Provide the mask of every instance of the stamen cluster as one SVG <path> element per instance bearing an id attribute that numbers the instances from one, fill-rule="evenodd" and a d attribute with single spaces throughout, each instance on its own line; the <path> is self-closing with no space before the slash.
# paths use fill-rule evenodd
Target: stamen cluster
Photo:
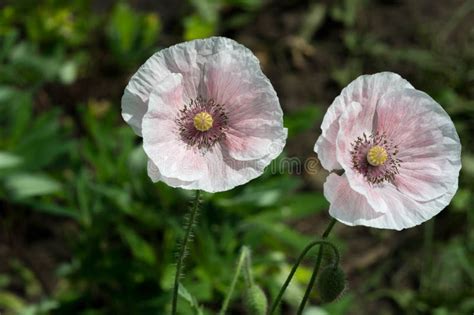
<path id="1" fill-rule="evenodd" d="M 224 138 L 225 138 L 225 133 L 228 128 L 228 117 L 224 107 L 222 104 L 217 104 L 213 99 L 205 100 L 200 96 L 195 99 L 191 100 L 189 104 L 185 105 L 179 112 L 176 122 L 178 126 L 181 139 L 189 145 L 201 149 L 207 149 L 211 147 L 216 143 Z M 204 128 L 197 128 L 195 122 L 195 117 L 203 114 L 201 113 L 205 113 L 212 119 L 212 123 L 208 129 Z"/>
<path id="2" fill-rule="evenodd" d="M 375 135 L 371 133 L 368 137 L 365 133 L 360 137 L 358 137 L 352 144 L 351 157 L 353 170 L 354 169 L 361 174 L 372 184 L 378 184 L 387 181 L 393 181 L 395 175 L 399 173 L 398 169 L 402 161 L 396 158 L 398 151 L 398 146 L 393 144 L 387 137 L 385 133 L 381 133 L 377 132 Z M 371 165 L 367 159 L 369 151 L 375 147 L 379 147 L 385 150 L 387 157 L 383 164 L 377 165 Z"/>

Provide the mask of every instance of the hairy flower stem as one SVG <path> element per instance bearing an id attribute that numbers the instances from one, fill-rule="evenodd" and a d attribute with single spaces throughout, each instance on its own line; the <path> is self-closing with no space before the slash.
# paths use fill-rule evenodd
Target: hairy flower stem
<path id="1" fill-rule="evenodd" d="M 197 190 L 193 204 L 190 209 L 189 216 L 186 228 L 184 239 L 179 252 L 174 283 L 172 303 L 172 310 L 171 315 L 177 315 L 177 303 L 178 297 L 179 281 L 184 263 L 185 255 L 186 257 L 187 247 L 189 242 L 192 234 L 192 230 L 196 220 L 199 207 L 200 190 Z"/>
<path id="2" fill-rule="evenodd" d="M 322 256 L 322 245 L 326 245 L 332 248 L 334 252 L 335 260 L 334 264 L 336 267 L 339 263 L 339 253 L 336 247 L 331 243 L 327 241 L 323 240 L 314 241 L 307 245 L 302 252 L 293 266 L 285 282 L 281 288 L 276 298 L 272 304 L 269 315 L 273 314 L 277 308 L 285 291 L 290 283 L 300 264 L 308 252 L 316 245 L 320 245 L 320 250 L 318 255 L 318 259 L 319 263 L 317 263 L 318 269 L 321 262 Z M 324 240 L 329 234 L 336 221 L 337 220 L 333 219 L 326 230 L 323 235 Z M 314 278 L 310 286 L 312 287 L 314 283 L 315 277 Z"/>
<path id="3" fill-rule="evenodd" d="M 307 287 L 303 298 L 299 306 L 297 313 L 297 315 L 301 315 L 303 311 L 308 299 L 313 287 L 321 264 L 323 251 L 323 244 L 321 244 L 319 248 L 317 260 L 314 267 L 312 275 Z M 332 220 L 326 229 L 322 236 L 323 239 L 326 239 L 330 233 L 333 227 L 337 221 L 333 218 Z"/>
<path id="4" fill-rule="evenodd" d="M 225 315 L 227 309 L 232 295 L 234 290 L 237 283 L 238 278 L 240 275 L 242 267 L 244 266 L 244 274 L 247 286 L 249 287 L 253 284 L 253 280 L 249 270 L 247 269 L 251 266 L 248 265 L 250 261 L 250 252 L 247 246 L 243 246 L 241 252 L 235 273 L 230 287 L 221 309 L 218 315 Z"/>

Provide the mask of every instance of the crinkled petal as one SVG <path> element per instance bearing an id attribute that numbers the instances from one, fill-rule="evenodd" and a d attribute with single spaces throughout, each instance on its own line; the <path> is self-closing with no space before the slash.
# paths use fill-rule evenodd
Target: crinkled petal
<path id="1" fill-rule="evenodd" d="M 207 99 L 213 99 L 218 103 L 224 105 L 228 119 L 228 129 L 225 144 L 231 157 L 238 160 L 253 160 L 266 156 L 273 142 L 285 140 L 287 133 L 283 127 L 283 114 L 276 93 L 267 77 L 262 72 L 258 61 L 253 55 L 236 51 L 217 54 L 209 58 L 205 68 L 204 80 L 206 88 L 205 95 Z"/>
<path id="2" fill-rule="evenodd" d="M 141 129 L 143 117 L 147 110 L 148 106 L 148 100 L 152 92 L 158 84 L 160 82 L 171 73 L 177 73 L 182 74 L 185 100 L 186 104 L 191 99 L 196 98 L 205 88 L 201 86 L 204 67 L 208 59 L 214 55 L 225 51 L 230 52 L 235 51 L 250 58 L 256 58 L 248 49 L 231 39 L 220 37 L 213 37 L 206 39 L 202 39 L 181 43 L 159 51 L 148 59 L 131 78 L 125 90 L 122 100 L 122 115 L 124 119 L 140 137 L 142 134 Z"/>
<path id="3" fill-rule="evenodd" d="M 143 135 L 143 147 L 149 159 L 148 172 L 153 181 L 161 180 L 173 187 L 179 187 L 187 189 L 199 189 L 209 192 L 224 191 L 245 183 L 261 175 L 268 164 L 282 152 L 285 143 L 286 135 L 286 129 L 282 130 L 284 134 L 281 138 L 274 139 L 265 151 L 266 154 L 258 159 L 241 161 L 237 160 L 230 156 L 227 147 L 217 143 L 208 150 L 202 150 L 186 145 L 179 137 L 175 120 L 177 108 L 175 104 L 181 104 L 184 91 L 181 81 L 181 76 L 177 74 L 171 74 L 158 85 L 150 96 L 148 110 L 143 119 L 142 125 Z M 241 127 L 245 127 L 245 123 Z"/>
<path id="4" fill-rule="evenodd" d="M 324 194 L 326 198 L 330 203 L 329 214 L 342 223 L 353 226 L 354 225 L 362 225 L 383 228 L 390 228 L 390 223 L 383 219 L 384 213 L 378 211 L 371 206 L 363 195 L 358 193 L 351 188 L 345 174 L 339 175 L 333 173 L 328 176 L 324 185 Z"/>
<path id="5" fill-rule="evenodd" d="M 351 226 L 360 225 L 378 228 L 400 230 L 413 227 L 422 223 L 430 219 L 441 211 L 448 200 L 451 200 L 453 193 L 450 193 L 433 200 L 426 202 L 419 202 L 402 193 L 394 186 L 390 184 L 378 187 L 379 191 L 374 193 L 383 197 L 376 204 L 368 202 L 368 198 L 352 189 L 344 173 L 340 176 L 334 173 L 329 175 L 324 186 L 324 193 L 330 204 L 330 208 L 329 213 L 340 222 Z"/>
<path id="6" fill-rule="evenodd" d="M 249 181 L 261 175 L 265 166 L 259 160 L 251 161 L 239 161 L 232 159 L 222 147 L 220 144 L 216 144 L 206 153 L 205 157 L 207 166 L 207 170 L 205 176 L 201 177 L 199 181 L 199 185 L 200 189 L 210 192 L 214 192 L 225 191 L 248 182 Z"/>
<path id="7" fill-rule="evenodd" d="M 439 197 L 428 201 L 418 201 L 412 198 L 407 194 L 399 190 L 395 185 L 388 183 L 379 188 L 381 190 L 377 193 L 382 197 L 377 205 L 385 212 L 386 221 L 391 223 L 385 228 L 399 230 L 409 228 L 420 224 L 430 219 L 436 215 L 448 205 L 454 194 L 457 189 L 457 183 L 453 184 L 453 189 L 451 189 Z"/>
<path id="8" fill-rule="evenodd" d="M 150 57 L 131 79 L 125 91 L 122 101 L 122 113 L 124 118 L 143 139 L 143 147 L 149 159 L 148 173 L 153 181 L 163 181 L 171 186 L 189 189 L 200 189 L 210 192 L 224 191 L 245 183 L 262 174 L 264 169 L 283 150 L 288 132 L 283 126 L 282 112 L 275 91 L 261 70 L 258 60 L 250 50 L 230 39 L 217 37 L 207 39 L 193 41 L 176 45 L 161 51 Z M 209 148 L 199 148 L 188 145 L 181 139 L 176 120 L 181 109 L 197 97 L 201 97 L 205 100 L 212 100 L 225 106 L 225 112 L 228 116 L 226 133 L 229 137 L 224 137 Z"/>
<path id="9" fill-rule="evenodd" d="M 338 162 L 343 168 L 350 184 L 352 188 L 362 195 L 367 195 L 371 188 L 364 176 L 352 170 L 352 158 L 351 154 L 352 148 L 352 144 L 358 137 L 362 137 L 364 133 L 368 136 L 373 132 L 373 113 L 365 111 L 364 107 L 360 104 L 356 102 L 351 102 L 346 108 L 345 112 L 340 117 L 338 135 L 336 139 L 336 157 Z"/>
<path id="10" fill-rule="evenodd" d="M 183 181 L 175 178 L 171 178 L 163 176 L 160 172 L 157 166 L 149 159 L 147 165 L 147 171 L 148 175 L 152 181 L 156 183 L 157 182 L 162 181 L 166 183 L 168 185 L 172 187 L 188 189 L 197 189 L 196 187 L 196 183 L 191 181 Z"/>
<path id="11" fill-rule="evenodd" d="M 407 85 L 404 89 L 401 83 L 395 88 L 383 84 L 373 87 L 353 89 L 359 91 L 375 89 L 365 96 L 365 100 L 355 101 L 342 93 L 339 100 L 344 99 L 344 106 L 339 115 L 333 110 L 329 117 L 337 116 L 333 122 L 326 124 L 326 136 L 334 137 L 332 126 L 337 128 L 335 156 L 338 162 L 345 172 L 342 176 L 331 174 L 325 185 L 325 194 L 331 203 L 331 214 L 339 220 L 350 225 L 362 225 L 399 230 L 417 225 L 431 218 L 447 206 L 458 188 L 458 178 L 461 165 L 460 157 L 461 145 L 453 123 L 442 107 L 426 94 L 416 90 L 400 77 Z M 376 133 L 383 134 L 399 148 L 397 158 L 401 160 L 393 181 L 375 184 L 367 182 L 363 175 L 352 169 L 351 142 L 364 134 L 368 135 Z M 319 138 L 317 144 L 317 149 L 325 148 L 330 152 L 335 150 L 328 147 L 333 143 L 329 140 Z M 377 216 L 370 216 L 370 209 L 376 209 Z M 372 104 L 367 108 L 366 103 Z"/>
<path id="12" fill-rule="evenodd" d="M 154 181 L 161 180 L 173 187 L 179 187 L 187 189 L 197 189 L 209 192 L 216 192 L 225 191 L 246 183 L 251 180 L 259 176 L 263 173 L 265 166 L 275 157 L 269 156 L 258 160 L 250 161 L 241 161 L 233 160 L 222 148 L 219 143 L 203 155 L 205 162 L 202 171 L 202 176 L 195 180 L 191 181 L 185 181 L 180 177 L 176 178 L 163 176 L 159 168 L 151 161 L 148 169 L 149 175 Z M 181 177 L 181 172 L 176 174 Z"/>
<path id="13" fill-rule="evenodd" d="M 276 144 L 279 148 L 278 155 L 282 151 L 286 141 L 287 135 L 287 129 L 279 124 L 272 124 L 270 121 L 248 120 L 247 120 L 234 124 L 235 125 L 226 132 L 225 146 L 232 158 L 243 161 L 248 160 L 254 160 L 268 155 L 272 149 L 273 151 Z"/>
<path id="14" fill-rule="evenodd" d="M 395 177 L 394 185 L 404 194 L 415 200 L 422 201 L 429 201 L 456 190 L 461 163 L 461 144 L 453 123 L 448 115 L 439 104 L 426 94 L 420 91 L 409 89 L 388 94 L 382 98 L 377 108 L 376 121 L 378 131 L 386 133 L 398 145 L 399 151 L 398 158 L 402 161 L 399 170 L 400 174 Z"/>
<path id="15" fill-rule="evenodd" d="M 370 114 L 374 113 L 379 98 L 385 94 L 396 90 L 413 88 L 411 84 L 397 74 L 389 72 L 382 72 L 371 75 L 362 75 L 349 84 L 333 102 L 324 117 L 321 127 L 322 132 L 315 145 L 315 150 L 320 160 L 323 167 L 328 170 L 338 169 L 342 168 L 336 158 L 335 152 L 337 134 L 340 127 L 338 121 L 341 115 L 352 102 L 357 102 L 363 107 L 364 111 Z"/>
<path id="16" fill-rule="evenodd" d="M 183 87 L 180 74 L 169 74 L 165 80 L 156 86 L 149 99 L 149 105 L 147 113 L 144 115 L 142 123 L 143 145 L 145 152 L 149 158 L 158 168 L 161 174 L 166 177 L 175 178 L 185 181 L 192 181 L 201 177 L 205 167 L 205 161 L 202 155 L 198 150 L 189 147 L 179 138 L 176 124 L 174 120 L 179 106 L 182 102 L 183 94 Z"/>

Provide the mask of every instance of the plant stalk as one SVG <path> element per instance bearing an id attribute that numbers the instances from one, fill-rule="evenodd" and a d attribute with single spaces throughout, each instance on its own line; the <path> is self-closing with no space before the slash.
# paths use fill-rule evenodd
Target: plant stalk
<path id="1" fill-rule="evenodd" d="M 196 220 L 199 207 L 200 190 L 197 190 L 193 204 L 190 210 L 189 217 L 186 228 L 184 239 L 180 249 L 178 258 L 174 283 L 172 302 L 172 308 L 171 315 L 177 315 L 177 307 L 179 283 L 179 278 L 180 278 L 187 250 L 188 244 L 191 238 L 192 230 Z"/>
<path id="2" fill-rule="evenodd" d="M 301 315 L 309 298 L 309 296 L 311 292 L 315 282 L 317 275 L 319 271 L 322 259 L 323 249 L 323 244 L 321 244 L 319 248 L 317 260 L 314 267 L 312 275 L 307 287 L 303 298 L 299 306 L 297 313 L 297 315 Z M 323 239 L 326 239 L 329 235 L 333 227 L 337 221 L 333 218 L 328 226 L 322 236 Z"/>
<path id="3" fill-rule="evenodd" d="M 333 249 L 335 257 L 335 265 L 338 266 L 340 257 L 337 248 L 333 244 L 324 240 L 318 240 L 320 241 L 314 241 L 307 245 L 302 252 L 293 266 L 285 282 L 281 288 L 276 298 L 272 304 L 269 315 L 272 315 L 276 310 L 281 300 L 283 295 L 290 283 L 300 264 L 308 252 L 316 245 L 320 245 L 320 252 L 318 256 L 319 264 L 321 259 L 321 249 L 323 245 L 328 245 Z M 333 219 L 328 226 L 323 234 L 323 239 L 327 237 L 332 229 L 337 220 Z M 311 288 L 314 283 L 314 279 L 311 286 Z"/>

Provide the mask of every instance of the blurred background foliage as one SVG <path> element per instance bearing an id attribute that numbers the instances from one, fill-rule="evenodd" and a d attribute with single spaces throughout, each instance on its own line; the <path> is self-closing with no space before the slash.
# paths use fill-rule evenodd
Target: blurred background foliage
<path id="1" fill-rule="evenodd" d="M 397 72 L 440 102 L 452 117 L 463 142 L 463 164 L 459 190 L 451 205 L 433 220 L 410 230 L 396 232 L 338 225 L 330 238 L 340 247 L 350 286 L 344 296 L 332 304 L 320 306 L 316 289 L 305 315 L 380 314 L 472 314 L 474 310 L 474 123 L 474 2 L 470 0 L 334 0 L 320 1 L 220 0 L 108 1 L 14 0 L 0 3 L 0 311 L 1 315 L 76 314 L 92 315 L 115 314 L 165 314 L 169 311 L 176 243 L 182 236 L 183 216 L 193 193 L 150 182 L 145 172 L 146 160 L 139 139 L 120 118 L 120 98 L 129 77 L 155 51 L 181 41 L 221 34 L 235 39 L 253 50 L 279 93 L 290 135 L 286 151 L 261 178 L 226 193 L 204 194 L 203 207 L 189 256 L 179 304 L 183 314 L 216 314 L 229 287 L 242 244 L 252 248 L 253 275 L 268 297 L 274 297 L 302 247 L 321 234 L 329 220 L 322 187 L 326 174 L 320 169 L 309 172 L 280 168 L 283 157 L 306 159 L 314 156 L 312 150 L 324 112 L 342 87 L 361 74 L 386 70 Z M 293 314 L 310 276 L 312 258 L 299 270 L 284 299 L 280 314 Z M 241 283 L 230 305 L 229 314 L 244 314 Z"/>

